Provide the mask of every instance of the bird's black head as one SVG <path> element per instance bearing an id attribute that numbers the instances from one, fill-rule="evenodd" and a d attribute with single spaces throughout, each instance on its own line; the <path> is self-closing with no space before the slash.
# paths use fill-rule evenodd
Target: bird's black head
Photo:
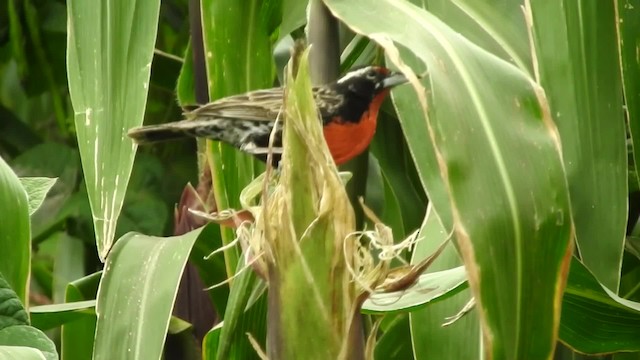
<path id="1" fill-rule="evenodd" d="M 381 66 L 367 66 L 351 70 L 339 79 L 331 86 L 335 92 L 343 96 L 343 101 L 337 110 L 340 116 L 344 121 L 353 122 L 358 122 L 366 111 L 370 110 L 370 106 L 375 102 L 378 107 L 385 96 L 392 87 L 402 84 L 408 81 L 405 76 L 400 73 L 393 72 Z M 379 94 L 380 96 L 374 101 Z"/>
<path id="2" fill-rule="evenodd" d="M 407 79 L 400 73 L 396 73 L 380 66 L 365 66 L 365 67 L 354 69 L 348 72 L 336 82 L 336 87 L 340 89 L 343 93 L 349 93 L 365 99 L 371 100 L 376 95 L 395 86 L 407 82 Z"/>

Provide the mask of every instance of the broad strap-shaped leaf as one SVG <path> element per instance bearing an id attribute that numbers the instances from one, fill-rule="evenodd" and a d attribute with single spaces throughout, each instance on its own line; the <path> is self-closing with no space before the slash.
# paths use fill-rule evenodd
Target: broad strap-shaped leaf
<path id="1" fill-rule="evenodd" d="M 526 8 L 532 18 L 532 36 L 537 64 L 536 75 L 547 94 L 553 116 L 562 139 L 562 150 L 569 187 L 578 248 L 582 259 L 604 285 L 617 292 L 621 268 L 627 211 L 627 162 L 625 126 L 624 120 L 616 28 L 615 1 L 549 1 L 532 0 Z"/>
<path id="2" fill-rule="evenodd" d="M 436 16 L 454 30 L 460 33 L 475 44 L 503 59 L 512 63 L 520 69 L 533 75 L 533 67 L 526 23 L 522 8 L 522 1 L 506 0 L 437 0 L 439 1 L 428 1 L 427 10 Z M 419 7 L 422 2 L 418 0 L 411 1 Z"/>
<path id="3" fill-rule="evenodd" d="M 414 359 L 414 352 L 408 339 L 410 339 L 410 327 L 409 316 L 406 314 L 398 314 L 384 318 L 384 322 L 380 327 L 384 332 L 376 339 L 375 348 L 374 359 L 403 359 L 410 360 Z"/>
<path id="4" fill-rule="evenodd" d="M 566 288 L 562 302 L 562 313 L 559 334 L 560 340 L 570 348 L 582 353 L 591 354 L 603 354 L 619 352 L 640 351 L 640 303 L 628 300 L 620 297 L 598 282 L 594 275 L 577 258 L 573 256 Z M 416 358 L 462 359 L 478 357 L 477 351 L 473 354 L 470 339 L 475 337 L 457 332 L 449 336 L 445 333 L 457 326 L 461 326 L 468 331 L 472 329 L 471 325 L 477 321 L 472 311 L 449 326 L 442 328 L 443 323 L 462 308 L 470 299 L 469 294 L 464 291 L 451 298 L 431 304 L 417 310 L 410 305 L 403 309 L 396 305 L 389 311 L 411 311 L 413 340 Z M 463 301 L 458 308 L 448 306 L 449 312 L 440 311 L 439 307 L 445 306 L 459 295 Z M 429 293 L 424 293 L 425 302 L 429 301 L 431 296 Z M 446 344 L 456 344 L 451 338 L 458 341 L 457 345 L 447 347 Z M 438 260 L 446 260 L 441 257 L 448 257 L 445 251 Z M 428 225 L 424 229 L 428 229 L 433 225 Z"/>
<path id="5" fill-rule="evenodd" d="M 69 89 L 74 110 L 76 130 L 86 184 L 92 211 L 99 257 L 104 261 L 114 240 L 117 220 L 122 206 L 133 163 L 136 147 L 126 134 L 129 129 L 142 124 L 146 103 L 152 59 L 156 36 L 160 0 L 137 1 L 117 0 L 102 2 L 71 0 L 68 4 L 68 21 L 67 68 L 69 80 Z"/>
<path id="6" fill-rule="evenodd" d="M 16 175 L 0 156 L 0 215 L 0 250 L 0 274 L 17 294 L 21 303 L 26 304 L 28 297 L 28 288 L 30 268 L 31 248 L 31 234 L 27 194 Z"/>
<path id="7" fill-rule="evenodd" d="M 493 359 L 530 358 L 549 358 L 554 351 L 560 314 L 559 307 L 571 254 L 572 224 L 566 180 L 560 152 L 559 136 L 550 115 L 543 90 L 521 70 L 478 47 L 425 11 L 404 1 L 361 1 L 327 0 L 327 6 L 354 31 L 370 36 L 385 48 L 390 59 L 411 77 L 410 70 L 403 65 L 392 40 L 408 49 L 419 58 L 428 70 L 427 89 L 415 82 L 413 91 L 408 87 L 396 89 L 394 96 L 406 137 L 429 195 L 446 228 L 453 227 L 483 322 L 484 352 Z"/>
<path id="8" fill-rule="evenodd" d="M 572 262 L 566 290 L 563 299 L 560 329 L 560 337 L 564 343 L 573 349 L 581 353 L 594 354 L 601 354 L 628 351 L 640 351 L 640 303 L 627 300 L 618 296 L 599 282 L 594 275 L 584 264 L 574 257 Z"/>
<path id="9" fill-rule="evenodd" d="M 632 142 L 636 173 L 635 181 L 640 182 L 637 171 L 640 160 L 640 59 L 637 55 L 637 52 L 640 47 L 640 39 L 637 35 L 640 24 L 640 1 L 636 0 L 620 0 L 616 2 L 618 7 L 616 14 L 616 22 L 620 38 L 619 41 L 622 69 L 622 77 L 624 89 L 624 96 L 627 116 Z"/>
<path id="10" fill-rule="evenodd" d="M 416 360 L 431 359 L 453 360 L 460 359 L 481 359 L 481 343 L 479 318 L 477 312 L 470 313 L 448 326 L 442 326 L 447 320 L 462 310 L 472 297 L 471 290 L 467 288 L 448 298 L 443 301 L 431 304 L 410 313 L 412 343 Z M 417 244 L 412 257 L 412 263 L 414 264 L 431 255 L 437 248 L 449 235 L 431 205 L 428 209 L 420 231 L 421 241 Z M 451 243 L 427 270 L 435 272 L 458 267 L 462 262 L 452 243 Z"/>
<path id="11" fill-rule="evenodd" d="M 118 240 L 105 264 L 105 268 L 98 292 L 96 310 L 98 316 L 93 359 L 160 359 L 174 303 L 182 273 L 192 247 L 201 232 L 201 228 L 181 236 L 161 238 L 132 233 L 127 234 Z"/>

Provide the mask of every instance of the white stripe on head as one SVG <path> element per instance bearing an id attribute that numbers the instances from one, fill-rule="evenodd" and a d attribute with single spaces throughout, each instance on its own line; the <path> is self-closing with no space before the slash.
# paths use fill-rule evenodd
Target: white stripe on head
<path id="1" fill-rule="evenodd" d="M 350 71 L 338 80 L 337 83 L 340 84 L 353 78 L 360 77 L 366 77 L 365 74 L 369 71 L 376 68 L 375 66 L 367 66 L 360 69 Z"/>

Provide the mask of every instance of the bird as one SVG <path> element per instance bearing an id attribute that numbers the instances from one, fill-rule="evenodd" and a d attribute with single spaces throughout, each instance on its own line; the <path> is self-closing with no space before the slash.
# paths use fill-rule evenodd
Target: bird
<path id="1" fill-rule="evenodd" d="M 190 137 L 204 138 L 225 142 L 264 161 L 270 151 L 275 162 L 279 162 L 282 152 L 282 122 L 275 122 L 282 110 L 284 94 L 282 87 L 252 91 L 219 99 L 184 113 L 185 120 L 156 125 L 144 126 L 131 129 L 128 134 L 137 144 L 144 144 Z M 378 114 L 381 104 L 392 88 L 408 81 L 402 73 L 393 71 L 381 66 L 370 65 L 350 70 L 336 81 L 325 85 L 313 87 L 312 91 L 322 122 L 324 136 L 333 159 L 337 165 L 343 164 L 360 154 L 367 148 L 375 133 Z M 276 125 L 273 142 L 270 149 L 270 136 Z"/>

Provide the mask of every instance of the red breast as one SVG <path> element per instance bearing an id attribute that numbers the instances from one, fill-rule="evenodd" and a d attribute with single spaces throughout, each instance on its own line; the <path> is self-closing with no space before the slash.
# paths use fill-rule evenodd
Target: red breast
<path id="1" fill-rule="evenodd" d="M 385 90 L 374 97 L 370 104 L 368 110 L 364 112 L 358 122 L 351 122 L 335 120 L 324 125 L 323 130 L 324 135 L 333 158 L 337 165 L 343 164 L 360 154 L 368 147 L 375 133 L 379 108 L 390 90 Z"/>

